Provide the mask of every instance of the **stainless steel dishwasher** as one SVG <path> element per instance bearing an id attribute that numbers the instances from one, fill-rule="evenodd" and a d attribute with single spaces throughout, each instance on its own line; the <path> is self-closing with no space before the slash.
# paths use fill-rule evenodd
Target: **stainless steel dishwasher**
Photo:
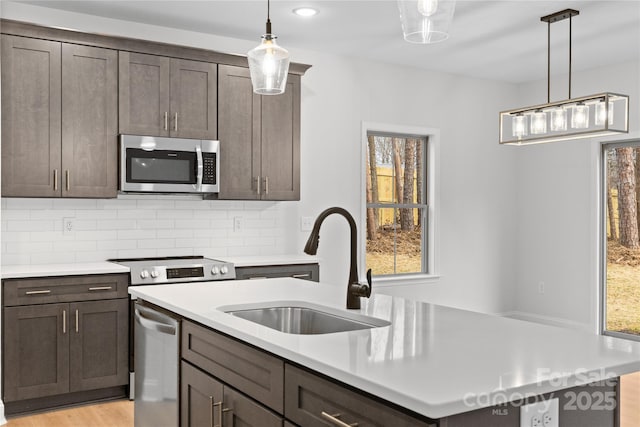
<path id="1" fill-rule="evenodd" d="M 151 308 L 136 300 L 135 307 L 135 381 L 134 426 L 140 427 L 179 426 L 178 391 L 179 342 L 180 330 L 180 321 L 166 314 Z"/>

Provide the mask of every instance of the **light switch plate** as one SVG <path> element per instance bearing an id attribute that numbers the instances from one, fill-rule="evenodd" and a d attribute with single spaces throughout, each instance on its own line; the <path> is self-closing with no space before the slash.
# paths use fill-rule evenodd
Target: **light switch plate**
<path id="1" fill-rule="evenodd" d="M 559 427 L 559 402 L 558 398 L 554 398 L 545 400 L 521 406 L 520 409 L 520 427 Z"/>

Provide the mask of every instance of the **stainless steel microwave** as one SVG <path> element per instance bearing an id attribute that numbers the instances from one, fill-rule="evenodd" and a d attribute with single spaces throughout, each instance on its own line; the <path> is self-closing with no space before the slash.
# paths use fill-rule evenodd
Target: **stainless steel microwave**
<path id="1" fill-rule="evenodd" d="M 120 192 L 153 193 L 217 193 L 219 189 L 219 141 L 130 135 L 120 135 Z"/>

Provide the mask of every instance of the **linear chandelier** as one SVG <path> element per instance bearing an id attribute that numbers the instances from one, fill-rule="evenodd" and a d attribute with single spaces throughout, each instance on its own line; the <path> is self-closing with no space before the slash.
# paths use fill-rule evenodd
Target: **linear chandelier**
<path id="1" fill-rule="evenodd" d="M 572 9 L 567 9 L 540 18 L 542 22 L 546 22 L 548 26 L 547 103 L 534 106 L 515 109 L 501 112 L 499 117 L 500 123 L 500 144 L 513 145 L 525 145 L 560 141 L 594 137 L 619 133 L 628 133 L 629 125 L 629 96 L 607 92 L 576 98 L 571 98 L 571 89 L 572 17 L 578 15 L 579 11 Z M 551 24 L 569 18 L 569 84 L 568 99 L 554 102 L 550 102 L 550 44 Z"/>

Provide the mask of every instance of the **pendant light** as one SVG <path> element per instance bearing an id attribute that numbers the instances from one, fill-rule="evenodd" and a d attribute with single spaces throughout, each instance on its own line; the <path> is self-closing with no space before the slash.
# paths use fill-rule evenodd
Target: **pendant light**
<path id="1" fill-rule="evenodd" d="M 572 32 L 572 17 L 579 15 L 579 11 L 572 9 L 567 9 L 540 18 L 542 22 L 546 22 L 548 26 L 547 61 L 547 103 L 545 104 L 506 111 L 500 113 L 500 144 L 523 145 L 576 139 L 620 133 L 628 133 L 629 103 L 629 97 L 625 95 L 606 92 L 594 95 L 576 98 L 571 98 Z M 550 24 L 569 19 L 569 68 L 568 99 L 551 103 L 550 96 Z"/>
<path id="2" fill-rule="evenodd" d="M 455 0 L 397 0 L 404 37 L 405 40 L 412 43 L 427 44 L 440 42 L 446 40 L 449 36 L 449 28 L 452 21 L 456 2 Z"/>
<path id="3" fill-rule="evenodd" d="M 269 17 L 270 7 L 270 1 L 267 1 L 267 10 L 266 33 L 262 36 L 260 45 L 248 52 L 248 60 L 253 90 L 256 94 L 265 95 L 276 95 L 284 93 L 285 89 L 290 59 L 289 54 L 287 50 L 277 45 L 276 41 L 277 37 L 271 32 L 271 22 Z"/>

